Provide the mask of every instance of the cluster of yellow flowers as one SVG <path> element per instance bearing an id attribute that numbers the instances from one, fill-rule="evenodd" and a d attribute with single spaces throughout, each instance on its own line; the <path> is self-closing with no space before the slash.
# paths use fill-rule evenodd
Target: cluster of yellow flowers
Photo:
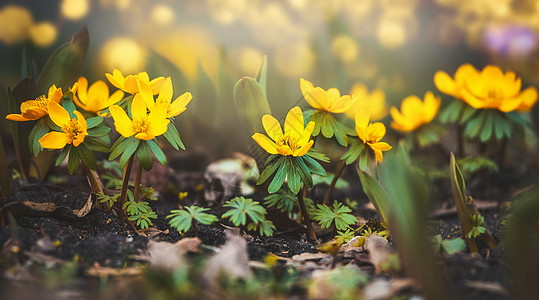
<path id="1" fill-rule="evenodd" d="M 505 113 L 513 111 L 528 112 L 537 101 L 538 94 L 537 89 L 533 87 L 529 87 L 521 92 L 521 79 L 516 76 L 514 72 L 509 71 L 504 74 L 502 70 L 496 66 L 488 65 L 480 72 L 469 64 L 464 64 L 458 68 L 453 79 L 446 73 L 442 71 L 438 71 L 434 77 L 434 81 L 437 88 L 444 93 L 454 97 L 463 101 L 475 109 L 495 109 Z"/>
<path id="2" fill-rule="evenodd" d="M 114 69 L 113 74 L 105 74 L 110 83 L 120 89 L 110 95 L 108 86 L 105 82 L 100 80 L 95 82 L 88 88 L 88 82 L 86 78 L 82 77 L 70 88 L 75 104 L 87 112 L 106 117 L 112 116 L 117 131 L 126 138 L 135 135 L 136 139 L 149 140 L 166 133 L 170 119 L 182 113 L 193 97 L 188 91 L 171 102 L 173 93 L 171 78 L 158 77 L 150 81 L 146 72 L 124 77 L 120 71 Z M 39 141 L 43 148 L 52 149 L 60 149 L 71 143 L 76 147 L 80 145 L 88 134 L 86 120 L 79 111 L 74 111 L 76 118 L 71 119 L 69 113 L 59 104 L 64 94 L 61 89 L 53 85 L 49 88 L 48 96 L 43 95 L 34 100 L 27 100 L 20 105 L 21 113 L 8 115 L 6 119 L 16 121 L 24 121 L 35 120 L 48 115 L 53 122 L 61 128 L 62 132 L 52 131 L 43 136 Z M 125 110 L 116 104 L 124 98 L 124 93 L 133 94 L 131 117 L 130 119 Z M 154 101 L 154 95 L 159 96 Z"/>

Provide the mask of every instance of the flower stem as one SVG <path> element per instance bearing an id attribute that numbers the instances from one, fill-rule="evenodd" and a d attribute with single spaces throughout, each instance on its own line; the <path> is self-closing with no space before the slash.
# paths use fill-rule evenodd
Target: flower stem
<path id="1" fill-rule="evenodd" d="M 337 181 L 341 175 L 346 165 L 345 160 L 341 160 L 336 170 L 333 178 L 331 182 L 323 200 L 323 204 L 326 205 L 327 205 L 328 202 L 333 190 L 335 186 Z"/>
<path id="2" fill-rule="evenodd" d="M 310 218 L 306 209 L 306 208 L 303 197 L 303 192 L 301 189 L 298 194 L 298 200 L 302 215 L 308 230 L 309 236 L 315 242 L 317 238 L 311 223 Z M 304 189 L 306 188 L 305 186 Z"/>
<path id="3" fill-rule="evenodd" d="M 86 173 L 88 180 L 90 186 L 93 193 L 97 194 L 98 193 L 103 193 L 102 183 L 100 181 L 97 172 L 87 167 L 83 161 L 81 159 L 81 164 L 83 167 Z"/>
<path id="4" fill-rule="evenodd" d="M 134 193 L 134 200 L 135 202 L 139 202 L 140 198 L 140 185 L 142 169 L 142 166 L 139 160 L 135 182 Z"/>
<path id="5" fill-rule="evenodd" d="M 125 213 L 122 208 L 124 203 L 126 202 L 128 185 L 132 167 L 134 158 L 132 155 L 129 159 L 127 164 L 124 169 L 123 179 L 121 193 L 120 198 L 117 204 L 119 206 L 119 210 L 123 212 L 123 216 L 126 217 Z"/>

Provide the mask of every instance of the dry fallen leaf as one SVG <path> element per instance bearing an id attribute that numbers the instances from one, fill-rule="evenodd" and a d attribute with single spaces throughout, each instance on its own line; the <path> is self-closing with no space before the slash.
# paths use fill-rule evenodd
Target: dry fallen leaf
<path id="1" fill-rule="evenodd" d="M 368 250 L 371 263 L 374 265 L 377 273 L 381 272 L 381 265 L 388 260 L 389 255 L 393 253 L 390 245 L 387 240 L 377 235 L 372 235 L 368 237 L 364 247 Z"/>
<path id="2" fill-rule="evenodd" d="M 184 254 L 188 252 L 198 252 L 201 240 L 197 238 L 184 238 L 175 243 L 161 242 L 150 240 L 148 244 L 148 249 L 145 254 L 141 258 L 146 257 L 152 267 L 171 271 L 177 268 L 184 266 Z"/>

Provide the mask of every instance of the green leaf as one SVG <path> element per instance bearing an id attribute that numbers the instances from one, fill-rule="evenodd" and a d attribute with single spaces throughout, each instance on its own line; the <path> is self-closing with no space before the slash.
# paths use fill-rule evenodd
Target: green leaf
<path id="1" fill-rule="evenodd" d="M 107 153 L 110 151 L 109 145 L 97 138 L 90 137 L 86 137 L 84 142 L 88 147 L 90 149 L 94 151 L 102 152 Z"/>
<path id="2" fill-rule="evenodd" d="M 311 173 L 323 176 L 327 175 L 325 170 L 319 163 L 309 156 L 305 155 L 303 156 L 302 157 L 304 162 L 311 172 Z"/>
<path id="3" fill-rule="evenodd" d="M 198 206 L 192 205 L 194 206 L 188 206 L 181 210 L 172 210 L 170 215 L 166 216 L 167 219 L 171 218 L 168 223 L 179 232 L 187 232 L 191 228 L 193 219 L 200 223 L 205 225 L 209 225 L 213 223 L 218 221 L 218 218 L 214 215 L 206 213 L 204 212 L 209 210 L 209 208 L 203 208 Z"/>
<path id="4" fill-rule="evenodd" d="M 244 77 L 235 84 L 233 93 L 235 104 L 236 112 L 241 123 L 245 131 L 246 136 L 250 137 L 256 133 L 266 132 L 265 131 L 262 125 L 262 116 L 266 114 L 271 114 L 270 107 L 263 90 L 260 84 L 255 79 L 247 77 Z M 249 138 L 250 147 L 252 154 L 256 160 L 259 170 L 263 169 L 265 160 L 267 159 L 268 155 L 253 139 Z"/>
<path id="5" fill-rule="evenodd" d="M 79 166 L 80 160 L 79 152 L 77 148 L 78 147 L 72 147 L 71 151 L 69 152 L 68 161 L 67 165 L 69 173 L 72 174 L 77 171 Z"/>
<path id="6" fill-rule="evenodd" d="M 174 123 L 173 122 L 169 122 L 167 130 L 164 135 L 163 135 L 172 146 L 177 150 L 180 148 L 185 151 L 185 147 L 180 137 L 176 127 Z"/>
<path id="7" fill-rule="evenodd" d="M 47 124 L 47 122 L 48 116 L 46 117 L 42 117 L 36 124 L 32 129 L 29 135 L 29 145 L 32 152 L 36 157 L 43 149 L 40 144 L 39 141 L 43 136 L 49 132 L 49 128 Z"/>
<path id="8" fill-rule="evenodd" d="M 364 148 L 365 143 L 359 139 L 353 139 L 350 144 L 350 146 L 346 153 L 339 159 L 344 160 L 346 161 L 344 162 L 348 165 L 352 164 L 357 159 Z"/>
<path id="9" fill-rule="evenodd" d="M 76 81 L 82 70 L 85 64 L 89 41 L 88 31 L 85 26 L 73 36 L 71 41 L 59 47 L 52 55 L 49 59 L 41 72 L 36 84 L 39 94 L 46 94 L 48 90 L 53 84 L 65 91 Z"/>
<path id="10" fill-rule="evenodd" d="M 286 160 L 287 167 L 286 168 L 287 172 L 286 177 L 288 185 L 290 189 L 293 193 L 297 193 L 300 191 L 301 187 L 301 178 L 299 173 L 298 172 L 297 168 L 298 168 L 294 163 L 294 158 L 290 158 Z"/>
<path id="11" fill-rule="evenodd" d="M 126 137 L 120 136 L 116 141 L 111 147 L 110 149 L 111 153 L 109 157 L 109 160 L 113 160 L 116 158 L 125 151 L 126 148 L 130 145 L 132 141 L 125 138 Z M 131 139 L 131 138 L 132 137 L 128 138 Z"/>
<path id="12" fill-rule="evenodd" d="M 120 165 L 123 169 L 124 166 L 131 157 L 135 152 L 137 150 L 140 143 L 140 140 L 133 137 L 131 137 L 125 141 L 129 143 L 128 144 L 120 159 Z"/>
<path id="13" fill-rule="evenodd" d="M 295 168 L 301 179 L 301 180 L 307 187 L 312 188 L 313 184 L 313 180 L 312 176 L 308 167 L 305 163 L 303 158 L 301 157 L 292 157 L 293 167 Z"/>
<path id="14" fill-rule="evenodd" d="M 265 54 L 264 56 L 255 75 L 254 79 L 258 82 L 265 97 L 267 97 L 266 87 L 267 77 L 267 57 Z"/>
<path id="15" fill-rule="evenodd" d="M 488 141 L 491 137 L 494 129 L 494 114 L 497 112 L 490 111 L 489 112 L 485 112 L 485 115 L 483 124 L 482 129 L 480 135 L 480 139 L 483 143 L 484 142 Z"/>
<path id="16" fill-rule="evenodd" d="M 454 238 L 456 239 L 443 240 L 441 241 L 441 245 L 446 253 L 451 255 L 452 254 L 459 253 L 465 250 L 466 248 L 466 244 L 464 240 L 460 238 Z"/>
<path id="17" fill-rule="evenodd" d="M 63 148 L 58 157 L 56 161 L 55 166 L 59 166 L 61 163 L 66 157 L 69 152 L 71 145 Z"/>
<path id="18" fill-rule="evenodd" d="M 313 219 L 319 222 L 322 228 L 327 228 L 334 224 L 337 230 L 344 230 L 348 228 L 357 222 L 357 218 L 354 215 L 350 214 L 351 210 L 350 208 L 335 200 L 332 207 L 327 206 L 319 203 L 318 208 L 315 212 Z"/>
<path id="19" fill-rule="evenodd" d="M 69 92 L 64 92 L 64 94 L 62 98 L 61 99 L 61 104 L 64 109 L 69 113 L 71 119 L 76 118 L 76 116 L 74 113 L 75 110 L 76 112 L 76 107 L 72 99 L 73 95 L 71 91 L 67 91 Z"/>
<path id="20" fill-rule="evenodd" d="M 96 168 L 96 162 L 94 154 L 85 144 L 86 143 L 81 143 L 77 148 L 78 148 L 78 152 L 83 163 L 89 168 L 93 170 L 97 169 Z"/>
<path id="21" fill-rule="evenodd" d="M 231 209 L 224 213 L 220 218 L 230 218 L 231 222 L 236 226 L 241 226 L 245 225 L 248 217 L 253 223 L 257 224 L 265 220 L 266 210 L 257 202 L 251 199 L 247 199 L 243 197 L 236 197 L 232 199 L 225 202 L 224 207 L 231 207 Z"/>
<path id="22" fill-rule="evenodd" d="M 390 201 L 389 196 L 380 183 L 371 176 L 358 168 L 358 173 L 364 190 L 369 199 L 374 206 L 377 212 L 382 218 L 382 220 L 386 223 L 388 222 L 389 212 L 390 207 L 389 206 Z"/>
<path id="23" fill-rule="evenodd" d="M 270 156 L 267 163 L 257 182 L 257 186 L 265 182 L 270 176 L 274 174 L 276 170 L 280 167 L 280 165 L 284 163 L 284 158 L 282 157 L 277 158 L 279 159 L 274 159 L 278 156 Z"/>
<path id="24" fill-rule="evenodd" d="M 466 125 L 465 130 L 466 135 L 471 138 L 475 138 L 478 134 L 479 135 L 482 129 L 485 117 L 486 117 L 485 111 L 481 111 L 473 117 Z"/>
<path id="25" fill-rule="evenodd" d="M 95 116 L 97 117 L 93 117 L 86 119 L 87 125 L 87 129 L 90 129 L 95 127 L 103 122 L 104 118 L 100 116 Z"/>
<path id="26" fill-rule="evenodd" d="M 153 165 L 153 161 L 150 149 L 148 145 L 147 141 L 142 141 L 136 151 L 136 154 L 137 158 L 145 170 L 147 171 L 151 170 L 151 169 Z"/>
<path id="27" fill-rule="evenodd" d="M 453 153 L 451 153 L 450 162 L 450 177 L 453 197 L 462 228 L 462 231 L 467 233 L 472 230 L 471 217 L 470 212 L 469 212 L 466 199 L 467 199 L 465 183 L 464 178 L 457 164 Z M 477 245 L 473 239 L 467 239 L 468 247 L 472 252 L 478 252 Z"/>
<path id="28" fill-rule="evenodd" d="M 99 126 L 88 130 L 88 135 L 94 137 L 101 137 L 107 135 L 111 130 L 111 128 L 104 126 Z"/>
<path id="29" fill-rule="evenodd" d="M 370 152 L 368 148 L 366 147 L 364 147 L 360 154 L 359 159 L 358 165 L 361 171 L 366 171 L 367 167 L 368 167 L 368 163 L 370 160 Z"/>
<path id="30" fill-rule="evenodd" d="M 148 140 L 147 143 L 150 149 L 158 160 L 162 165 L 165 165 L 167 160 L 165 155 L 158 145 L 156 141 L 153 138 L 152 140 Z"/>
<path id="31" fill-rule="evenodd" d="M 278 170 L 277 170 L 273 179 L 268 187 L 268 192 L 271 193 L 269 194 L 274 193 L 280 189 L 284 182 L 286 178 L 288 171 L 288 167 L 285 159 L 280 165 Z"/>

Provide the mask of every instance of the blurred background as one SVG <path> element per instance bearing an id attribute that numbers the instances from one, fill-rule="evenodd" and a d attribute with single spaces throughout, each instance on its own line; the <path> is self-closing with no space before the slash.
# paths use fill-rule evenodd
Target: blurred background
<path id="1" fill-rule="evenodd" d="M 436 91 L 432 77 L 437 70 L 443 70 L 452 75 L 461 64 L 470 62 L 478 69 L 489 63 L 516 71 L 523 79 L 525 86 L 539 83 L 538 35 L 539 31 L 539 2 L 534 0 L 297 0 L 79 0 L 2 0 L 0 4 L 0 88 L 13 87 L 20 78 L 23 46 L 41 69 L 55 48 L 68 41 L 84 24 L 89 28 L 90 44 L 84 75 L 91 81 L 105 80 L 104 74 L 116 68 L 126 75 L 146 70 L 151 77 L 172 76 L 175 97 L 189 90 L 195 96 L 183 117 L 178 118 L 180 131 L 185 138 L 226 131 L 205 146 L 246 148 L 244 143 L 239 147 L 224 139 L 237 131 L 232 92 L 234 83 L 243 76 L 253 76 L 264 54 L 268 56 L 268 98 L 274 115 L 282 116 L 295 104 L 303 105 L 299 83 L 301 76 L 324 88 L 335 87 L 347 94 L 354 83 L 363 83 L 369 90 L 382 89 L 389 105 L 398 105 L 403 98 L 414 93 L 422 97 L 427 90 Z"/>

